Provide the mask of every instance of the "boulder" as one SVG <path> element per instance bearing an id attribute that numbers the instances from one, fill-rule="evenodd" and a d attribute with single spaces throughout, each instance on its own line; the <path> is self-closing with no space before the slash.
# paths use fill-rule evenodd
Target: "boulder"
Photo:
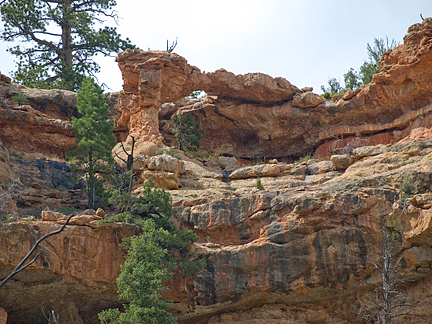
<path id="1" fill-rule="evenodd" d="M 231 157 L 219 156 L 218 158 L 217 156 L 217 161 L 220 167 L 224 170 L 230 172 L 235 170 L 241 167 L 240 163 L 238 161 L 235 157 Z"/>
<path id="2" fill-rule="evenodd" d="M 314 93 L 310 92 L 303 92 L 305 93 L 297 94 L 295 95 L 292 103 L 294 107 L 307 108 L 313 108 L 326 101 L 325 100 L 325 99 Z"/>
<path id="3" fill-rule="evenodd" d="M 162 154 L 164 155 L 158 155 L 150 157 L 146 162 L 147 168 L 150 170 L 155 170 L 166 171 L 174 173 L 178 176 L 178 175 L 183 173 L 185 172 L 184 163 L 184 162 L 176 158 L 166 154 Z"/>
<path id="4" fill-rule="evenodd" d="M 311 174 L 313 175 L 315 174 L 319 174 L 326 173 L 332 171 L 333 167 L 333 163 L 330 161 L 320 161 L 322 162 L 318 162 L 306 165 L 310 175 Z"/>
<path id="5" fill-rule="evenodd" d="M 350 154 L 343 154 L 341 155 L 332 155 L 331 157 L 331 161 L 335 169 L 338 170 L 342 171 L 348 168 L 354 161 L 354 160 Z"/>
<path id="6" fill-rule="evenodd" d="M 230 179 L 241 179 L 263 177 L 274 177 L 280 175 L 280 169 L 278 165 L 272 164 L 263 164 L 261 165 L 249 166 L 243 167 L 232 172 L 229 176 Z"/>

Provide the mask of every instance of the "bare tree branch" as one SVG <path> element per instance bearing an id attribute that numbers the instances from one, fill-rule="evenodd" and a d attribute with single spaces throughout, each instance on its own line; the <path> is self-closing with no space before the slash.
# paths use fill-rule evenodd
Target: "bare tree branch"
<path id="1" fill-rule="evenodd" d="M 70 220 L 74 215 L 73 214 L 68 217 L 66 221 L 60 229 L 48 233 L 36 241 L 35 245 L 34 245 L 30 251 L 21 261 L 11 273 L 5 278 L 0 282 L 0 289 L 4 286 L 7 281 L 8 281 L 15 275 L 36 261 L 37 258 L 42 252 L 37 253 L 37 254 L 28 264 L 24 265 L 23 264 L 28 260 L 40 243 L 50 236 L 58 234 L 63 231 L 65 227 L 66 227 Z"/>

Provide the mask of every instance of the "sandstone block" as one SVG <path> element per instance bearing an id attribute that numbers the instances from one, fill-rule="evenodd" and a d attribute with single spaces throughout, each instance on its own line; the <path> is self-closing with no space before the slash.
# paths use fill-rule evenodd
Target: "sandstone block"
<path id="1" fill-rule="evenodd" d="M 181 174 L 185 172 L 184 162 L 176 158 L 166 154 L 162 154 L 164 155 L 159 155 L 150 157 L 147 161 L 147 166 L 149 170 L 154 170 L 170 172 L 177 174 L 175 175 Z"/>
<path id="2" fill-rule="evenodd" d="M 280 173 L 280 169 L 278 165 L 272 164 L 264 164 L 262 165 L 248 166 L 236 170 L 228 177 L 231 179 L 238 179 L 256 177 L 274 177 L 279 175 Z"/>
<path id="3" fill-rule="evenodd" d="M 345 93 L 342 97 L 343 100 L 348 100 L 357 95 L 362 89 L 363 88 L 357 88 L 359 89 L 350 90 Z"/>
<path id="4" fill-rule="evenodd" d="M 307 167 L 310 174 L 320 174 L 332 171 L 333 167 L 333 165 L 331 161 L 320 161 L 322 162 L 313 163 L 308 165 Z"/>
<path id="5" fill-rule="evenodd" d="M 219 166 L 226 171 L 228 171 L 230 172 L 235 170 L 241 167 L 240 163 L 238 161 L 235 157 L 231 157 L 219 156 L 217 159 Z"/>
<path id="6" fill-rule="evenodd" d="M 66 220 L 67 218 L 68 217 L 63 214 L 58 212 L 52 211 L 43 211 L 42 210 L 41 215 L 43 221 L 53 221 Z"/>
<path id="7" fill-rule="evenodd" d="M 188 174 L 189 172 L 194 175 L 193 176 L 201 178 L 210 178 L 219 179 L 219 180 L 223 178 L 223 174 L 221 170 L 218 170 L 209 166 L 202 166 L 194 162 L 190 161 L 184 161 L 185 165 L 185 169 Z"/>
<path id="8" fill-rule="evenodd" d="M 359 147 L 354 149 L 353 152 L 354 158 L 357 159 L 368 156 L 373 156 L 381 154 L 385 152 L 386 151 L 386 147 L 384 146 L 362 146 L 364 147 Z"/>
<path id="9" fill-rule="evenodd" d="M 146 169 L 146 159 L 144 155 L 136 155 L 135 157 L 134 155 L 133 172 L 134 172 L 138 173 Z"/>
<path id="10" fill-rule="evenodd" d="M 310 92 L 303 92 L 305 93 L 297 94 L 295 95 L 293 101 L 293 106 L 303 108 L 312 108 L 317 106 L 325 101 L 325 99 L 321 97 L 317 94 Z"/>
<path id="11" fill-rule="evenodd" d="M 96 215 L 100 217 L 104 218 L 106 215 L 105 211 L 101 208 L 98 208 L 96 212 Z"/>
<path id="12" fill-rule="evenodd" d="M 178 189 L 180 185 L 180 181 L 178 177 L 175 173 L 171 172 L 163 171 L 145 171 L 141 173 L 141 180 L 145 182 L 149 178 L 154 182 L 154 186 L 158 188 L 168 189 L 169 190 L 174 189 Z"/>
<path id="13" fill-rule="evenodd" d="M 350 154 L 344 154 L 342 155 L 332 155 L 331 157 L 331 161 L 333 165 L 336 170 L 344 170 L 348 168 L 354 161 Z"/>
<path id="14" fill-rule="evenodd" d="M 83 215 L 76 216 L 72 217 L 70 221 L 69 220 L 69 225 L 89 226 L 91 222 L 100 220 L 103 218 L 96 215 L 83 214 Z"/>
<path id="15" fill-rule="evenodd" d="M 7 320 L 7 313 L 4 309 L 0 307 L 0 324 L 6 324 Z"/>
<path id="16" fill-rule="evenodd" d="M 313 87 L 304 87 L 300 89 L 304 92 L 312 92 L 313 91 Z"/>

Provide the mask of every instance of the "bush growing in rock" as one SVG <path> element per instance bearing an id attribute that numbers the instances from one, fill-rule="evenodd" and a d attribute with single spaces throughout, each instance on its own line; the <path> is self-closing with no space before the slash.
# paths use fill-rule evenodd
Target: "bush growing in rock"
<path id="1" fill-rule="evenodd" d="M 174 127 L 172 130 L 177 141 L 179 146 L 180 150 L 188 151 L 192 151 L 200 147 L 200 141 L 204 135 L 200 130 L 200 125 L 199 121 L 195 121 L 192 114 L 183 114 L 179 113 L 178 115 L 172 117 Z"/>

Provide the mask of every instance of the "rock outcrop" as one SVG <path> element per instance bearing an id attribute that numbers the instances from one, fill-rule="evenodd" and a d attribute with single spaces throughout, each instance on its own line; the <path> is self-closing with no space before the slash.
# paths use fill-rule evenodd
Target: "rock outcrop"
<path id="1" fill-rule="evenodd" d="M 9 79 L 3 77 L 0 83 L 0 137 L 4 145 L 10 150 L 28 153 L 38 153 L 50 156 L 63 157 L 67 147 L 74 144 L 74 139 L 72 135 L 72 126 L 70 122 L 72 116 L 77 115 L 76 104 L 77 93 L 69 91 L 55 89 L 51 90 L 32 89 L 15 83 L 11 83 Z M 19 94 L 27 102 L 16 103 L 12 99 Z"/>
<path id="2" fill-rule="evenodd" d="M 122 72 L 124 83 L 124 90 L 119 97 L 119 102 L 116 108 L 119 115 L 116 121 L 118 125 L 127 127 L 130 134 L 145 141 L 161 146 L 163 139 L 159 132 L 158 110 L 163 103 L 176 101 L 188 95 L 195 90 L 203 90 L 210 95 L 215 95 L 232 100 L 267 105 L 273 105 L 277 103 L 292 100 L 295 94 L 302 92 L 283 78 L 273 78 L 267 75 L 259 73 L 254 73 L 243 75 L 235 75 L 223 69 L 210 73 L 203 73 L 197 68 L 188 64 L 184 58 L 174 53 L 155 51 L 128 50 L 118 55 L 116 59 Z"/>
<path id="3" fill-rule="evenodd" d="M 3 287 L 0 296 L 0 304 L 7 311 L 8 323 L 46 323 L 42 310 L 48 313 L 51 309 L 66 323 L 98 323 L 97 313 L 108 307 L 118 307 L 119 303 L 117 298 L 115 281 L 120 271 L 120 265 L 124 260 L 124 253 L 119 249 L 119 244 L 123 238 L 138 234 L 136 227 L 117 224 L 97 225 L 96 216 L 84 215 L 76 216 L 75 225 L 69 225 L 59 234 L 47 238 L 41 245 L 42 254 L 29 269 L 18 274 Z M 29 220 L 19 222 L 3 224 L 0 239 L 0 277 L 4 279 L 28 252 L 35 242 L 43 235 L 60 228 L 61 224 L 56 224 L 51 221 Z M 45 215 L 48 219 L 53 215 Z"/>
<path id="4" fill-rule="evenodd" d="M 367 145 L 396 142 L 409 134 L 413 128 L 432 126 L 431 86 L 432 64 L 431 38 L 432 18 L 428 18 L 421 23 L 410 27 L 404 39 L 405 43 L 393 51 L 385 54 L 381 62 L 381 72 L 375 76 L 371 84 L 347 93 L 339 101 L 325 101 L 308 89 L 300 90 L 282 78 L 272 78 L 263 74 L 234 75 L 224 70 L 204 74 L 197 68 L 188 64 L 185 59 L 173 53 L 149 51 L 128 50 L 117 57 L 124 81 L 124 92 L 120 94 L 119 104 L 116 108 L 119 114 L 118 124 L 128 128 L 131 133 L 160 147 L 163 140 L 161 136 L 169 134 L 171 126 L 168 120 L 174 112 L 162 114 L 161 133 L 159 131 L 158 110 L 163 103 L 177 101 L 195 90 L 203 90 L 209 95 L 201 100 L 183 102 L 180 106 L 181 112 L 192 113 L 199 122 L 205 135 L 200 145 L 209 150 L 219 149 L 223 154 L 247 158 L 254 158 L 302 156 L 315 150 L 320 155 L 329 155 L 339 146 L 343 147 L 360 139 Z"/>
<path id="5" fill-rule="evenodd" d="M 178 173 L 182 189 L 170 191 L 175 208 L 172 219 L 179 227 L 194 229 L 200 238 L 194 249 L 196 254 L 208 260 L 203 274 L 193 281 L 176 277 L 166 296 L 174 301 L 172 311 L 182 323 L 248 323 L 253 319 L 257 323 L 363 323 L 355 311 L 365 303 L 364 294 L 375 287 L 380 278 L 369 261 L 377 261 L 382 234 L 381 213 L 385 209 L 391 226 L 395 220 L 403 229 L 402 240 L 398 248 L 403 257 L 401 266 L 410 281 L 409 293 L 422 302 L 419 311 L 428 317 L 431 304 L 426 287 L 430 287 L 432 256 L 430 237 L 432 230 L 432 142 L 428 140 L 385 146 L 365 146 L 354 150 L 351 163 L 344 172 L 331 170 L 331 161 L 306 161 L 299 164 L 271 163 L 242 168 L 230 173 L 233 177 L 211 176 L 210 168 L 191 161 L 184 161 L 185 173 Z M 117 246 L 122 238 L 136 233 L 136 228 L 111 224 L 100 226 L 97 221 L 104 217 L 103 211 L 85 211 L 62 233 L 51 238 L 44 245 L 42 258 L 15 278 L 0 297 L 0 304 L 5 310 L 11 323 L 38 323 L 41 317 L 40 304 L 46 309 L 54 309 L 66 322 L 83 323 L 96 323 L 96 313 L 105 308 L 117 306 L 115 279 L 123 256 Z M 40 221 L 29 220 L 5 224 L 0 240 L 0 276 L 4 277 L 42 234 L 57 228 L 65 219 L 65 215 L 45 210 Z M 410 197 L 401 199 L 406 183 L 410 184 Z M 264 190 L 256 189 L 256 176 L 261 178 Z M 163 166 L 164 162 L 154 160 L 154 166 Z M 204 170 L 208 176 L 196 176 Z M 41 301 L 40 295 L 51 297 Z"/>

